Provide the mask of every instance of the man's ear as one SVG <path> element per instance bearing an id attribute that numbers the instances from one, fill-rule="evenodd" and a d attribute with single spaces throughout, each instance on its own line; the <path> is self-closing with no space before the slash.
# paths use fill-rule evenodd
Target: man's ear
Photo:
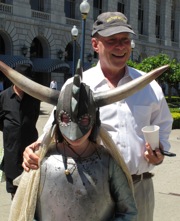
<path id="1" fill-rule="evenodd" d="M 98 53 L 99 52 L 98 43 L 98 42 L 97 38 L 92 38 L 91 40 L 92 46 L 95 52 Z"/>

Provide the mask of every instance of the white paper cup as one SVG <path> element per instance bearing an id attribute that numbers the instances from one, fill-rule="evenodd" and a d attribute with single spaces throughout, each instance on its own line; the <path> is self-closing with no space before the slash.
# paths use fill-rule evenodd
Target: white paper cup
<path id="1" fill-rule="evenodd" d="M 144 137 L 145 141 L 150 144 L 150 145 L 153 151 L 154 150 L 156 149 L 154 148 L 159 148 L 159 131 L 160 127 L 156 125 L 149 125 L 151 126 L 146 126 L 142 128 L 142 130 Z"/>

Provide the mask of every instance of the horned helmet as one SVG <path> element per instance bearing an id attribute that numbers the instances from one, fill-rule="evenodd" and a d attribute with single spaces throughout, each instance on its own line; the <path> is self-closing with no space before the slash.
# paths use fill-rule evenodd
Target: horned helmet
<path id="1" fill-rule="evenodd" d="M 98 129 L 100 125 L 99 114 L 99 108 L 106 105 L 116 102 L 125 98 L 133 94 L 138 91 L 144 87 L 153 80 L 159 76 L 169 68 L 169 66 L 165 65 L 150 72 L 119 87 L 106 91 L 93 93 L 89 86 L 82 82 L 82 72 L 81 63 L 79 59 L 74 79 L 72 83 L 66 85 L 64 89 L 61 92 L 39 84 L 27 78 L 0 61 L 0 70 L 16 85 L 27 93 L 36 98 L 40 100 L 57 106 L 56 115 L 56 121 L 62 134 L 71 140 L 75 140 L 80 138 L 86 134 L 90 129 L 90 128 L 95 127 L 93 131 L 93 136 L 92 140 L 96 139 Z M 85 124 L 83 121 L 84 118 L 88 118 L 88 122 L 87 120 Z"/>
<path id="2" fill-rule="evenodd" d="M 59 126 L 59 129 L 61 133 L 71 140 L 76 140 L 82 137 L 92 128 L 91 134 L 89 138 L 91 141 L 95 141 L 97 136 L 99 125 L 100 127 L 99 110 L 94 100 L 93 93 L 89 86 L 82 82 L 81 81 L 81 75 L 82 71 L 80 66 L 78 66 L 73 82 L 65 86 L 64 90 L 61 91 L 58 101 L 57 105 L 56 116 L 56 120 Z"/>

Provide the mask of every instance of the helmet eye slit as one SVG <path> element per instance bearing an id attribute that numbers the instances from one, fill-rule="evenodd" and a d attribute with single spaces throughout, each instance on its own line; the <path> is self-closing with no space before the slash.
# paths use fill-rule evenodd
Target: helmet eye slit
<path id="1" fill-rule="evenodd" d="M 81 127 L 88 127 L 91 123 L 91 116 L 88 114 L 86 114 L 84 115 L 80 117 L 79 116 L 78 123 Z"/>
<path id="2" fill-rule="evenodd" d="M 78 125 L 81 127 L 85 127 L 85 128 L 89 127 L 92 121 L 91 116 L 89 114 L 85 114 L 78 118 Z M 70 124 L 71 120 L 71 119 L 68 113 L 64 111 L 62 111 L 59 116 L 59 121 L 61 126 L 68 126 Z"/>
<path id="3" fill-rule="evenodd" d="M 68 116 L 70 115 L 65 112 L 61 112 L 63 113 L 60 113 L 59 120 L 61 121 L 59 121 L 61 126 L 68 126 L 70 124 L 71 120 L 70 116 Z"/>

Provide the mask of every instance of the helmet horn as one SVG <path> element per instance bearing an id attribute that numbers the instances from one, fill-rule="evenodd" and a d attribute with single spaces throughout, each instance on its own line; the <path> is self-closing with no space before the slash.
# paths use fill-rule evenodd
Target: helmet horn
<path id="1" fill-rule="evenodd" d="M 9 79 L 16 85 L 23 90 L 23 91 L 40 100 L 53 105 L 57 105 L 58 99 L 60 92 L 61 91 L 54 90 L 50 88 L 37 83 L 29 79 L 13 69 L 8 66 L 4 63 L 0 61 L 0 71 L 2 71 L 8 79 Z"/>
<path id="2" fill-rule="evenodd" d="M 169 68 L 169 65 L 165 65 L 163 66 L 158 68 L 140 77 L 129 82 L 124 85 L 108 91 L 93 93 L 94 100 L 96 104 L 97 107 L 101 107 L 118 101 L 123 99 L 135 93 L 145 87 L 150 82 L 158 77 Z M 6 76 L 8 78 L 15 84 L 24 91 L 34 97 L 40 100 L 48 103 L 53 105 L 57 105 L 58 99 L 60 92 L 39 84 L 29 79 L 24 76 L 0 61 L 0 71 L 2 71 Z M 78 64 L 76 73 L 82 75 L 82 69 L 79 61 Z M 76 81 L 76 79 L 73 80 Z"/>
<path id="3" fill-rule="evenodd" d="M 165 65 L 155 69 L 148 73 L 121 86 L 114 89 L 102 92 L 98 92 L 93 94 L 95 102 L 97 106 L 97 107 L 101 107 L 107 105 L 121 100 L 135 93 L 145 87 L 150 82 L 158 77 L 169 68 L 169 65 Z"/>

